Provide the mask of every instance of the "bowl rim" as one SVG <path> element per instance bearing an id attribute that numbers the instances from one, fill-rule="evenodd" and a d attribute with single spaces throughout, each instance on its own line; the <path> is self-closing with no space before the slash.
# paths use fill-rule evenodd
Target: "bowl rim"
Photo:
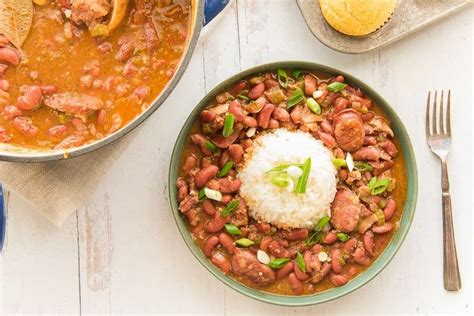
<path id="1" fill-rule="evenodd" d="M 195 107 L 184 123 L 176 140 L 170 161 L 168 177 L 168 190 L 169 200 L 174 219 L 178 229 L 187 246 L 197 260 L 215 277 L 229 287 L 246 296 L 270 304 L 294 307 L 314 305 L 330 301 L 346 295 L 356 290 L 369 282 L 379 274 L 391 261 L 401 246 L 407 235 L 414 217 L 416 206 L 418 190 L 418 180 L 417 169 L 414 151 L 406 128 L 394 109 L 374 90 L 362 81 L 347 73 L 331 67 L 316 63 L 301 61 L 278 61 L 260 65 L 246 69 L 222 81 L 206 94 Z M 277 68 L 296 68 L 318 72 L 332 76 L 337 75 L 343 75 L 346 82 L 361 89 L 379 106 L 392 122 L 392 127 L 399 140 L 407 174 L 407 194 L 403 212 L 398 229 L 385 249 L 369 267 L 345 285 L 311 295 L 293 296 L 279 295 L 261 291 L 248 287 L 236 281 L 223 273 L 209 261 L 195 243 L 183 218 L 178 210 L 176 181 L 183 148 L 188 134 L 201 111 L 208 105 L 210 100 L 230 85 L 247 76 Z"/>

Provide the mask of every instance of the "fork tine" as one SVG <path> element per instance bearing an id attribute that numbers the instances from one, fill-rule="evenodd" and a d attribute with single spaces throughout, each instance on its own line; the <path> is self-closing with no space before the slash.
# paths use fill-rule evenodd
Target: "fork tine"
<path id="1" fill-rule="evenodd" d="M 429 90 L 428 96 L 426 110 L 425 127 L 425 132 L 427 137 L 431 135 L 430 130 L 430 122 L 429 118 L 430 106 L 430 97 L 431 93 Z"/>
<path id="2" fill-rule="evenodd" d="M 432 130 L 434 135 L 436 135 L 438 134 L 437 121 L 437 90 L 435 90 L 434 100 L 433 104 L 433 108 L 432 125 Z"/>
<path id="3" fill-rule="evenodd" d="M 439 125 L 439 130 L 440 134 L 444 134 L 445 130 L 444 129 L 444 119 L 443 106 L 444 94 L 444 90 L 441 91 L 440 105 L 440 109 L 439 116 L 440 114 Z"/>
<path id="4" fill-rule="evenodd" d="M 446 113 L 447 119 L 447 131 L 448 136 L 451 136 L 451 131 L 450 114 L 450 90 L 448 90 L 447 108 L 447 115 Z"/>

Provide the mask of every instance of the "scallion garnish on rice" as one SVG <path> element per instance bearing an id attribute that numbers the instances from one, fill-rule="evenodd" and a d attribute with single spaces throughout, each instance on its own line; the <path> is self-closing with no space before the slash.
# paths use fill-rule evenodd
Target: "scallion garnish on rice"
<path id="1" fill-rule="evenodd" d="M 266 174 L 268 174 L 270 182 L 275 185 L 282 188 L 286 188 L 291 187 L 290 193 L 293 191 L 293 185 L 296 181 L 295 193 L 305 193 L 310 170 L 311 170 L 311 158 L 309 158 L 302 164 L 283 164 L 275 167 L 267 171 Z"/>

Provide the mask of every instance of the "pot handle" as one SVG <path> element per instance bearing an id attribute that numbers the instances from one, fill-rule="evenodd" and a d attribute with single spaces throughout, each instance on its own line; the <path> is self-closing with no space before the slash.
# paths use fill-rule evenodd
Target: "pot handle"
<path id="1" fill-rule="evenodd" d="M 0 253 L 2 253 L 3 248 L 5 240 L 6 231 L 7 219 L 7 214 L 6 205 L 5 201 L 3 188 L 1 182 L 0 183 Z"/>
<path id="2" fill-rule="evenodd" d="M 229 4 L 230 0 L 205 0 L 204 5 L 204 18 L 203 25 L 205 26 L 215 18 L 225 7 Z"/>

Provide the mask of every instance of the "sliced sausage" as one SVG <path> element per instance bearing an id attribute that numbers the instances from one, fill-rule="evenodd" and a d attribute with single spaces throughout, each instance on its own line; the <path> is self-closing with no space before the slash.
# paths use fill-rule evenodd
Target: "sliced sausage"
<path id="1" fill-rule="evenodd" d="M 245 277 L 254 283 L 260 285 L 265 285 L 270 283 L 275 280 L 275 274 L 272 269 L 265 265 L 261 264 L 253 253 L 247 250 L 237 248 L 233 257 L 232 256 L 231 264 L 233 273 L 239 276 Z"/>
<path id="2" fill-rule="evenodd" d="M 337 192 L 331 207 L 332 213 L 331 222 L 335 229 L 344 232 L 352 232 L 357 226 L 360 216 L 360 204 L 358 196 L 350 190 L 345 188 L 343 189 L 339 189 Z"/>
<path id="3" fill-rule="evenodd" d="M 348 109 L 340 112 L 335 115 L 333 125 L 334 133 L 336 141 L 339 147 L 346 151 L 353 152 L 359 149 L 363 145 L 365 134 L 363 122 L 359 113 L 352 109 Z"/>

